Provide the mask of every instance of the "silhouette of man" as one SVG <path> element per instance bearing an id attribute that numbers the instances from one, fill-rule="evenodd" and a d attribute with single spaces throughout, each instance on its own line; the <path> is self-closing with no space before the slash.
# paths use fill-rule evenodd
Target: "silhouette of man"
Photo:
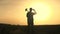
<path id="1" fill-rule="evenodd" d="M 29 34 L 31 34 L 31 33 L 33 29 L 34 22 L 32 21 L 34 21 L 33 16 L 34 14 L 35 16 L 36 12 L 34 9 L 30 8 L 29 11 L 28 11 L 26 16 L 27 16 L 28 28 Z M 34 12 L 32 12 L 33 9 Z M 27 12 L 27 9 L 26 10 Z"/>

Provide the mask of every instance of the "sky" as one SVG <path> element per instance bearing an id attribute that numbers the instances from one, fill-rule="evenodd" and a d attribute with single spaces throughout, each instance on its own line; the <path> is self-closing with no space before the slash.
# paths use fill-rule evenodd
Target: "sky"
<path id="1" fill-rule="evenodd" d="M 34 20 L 34 24 L 37 25 L 53 25 L 60 24 L 60 0 L 0 0 L 0 23 L 12 24 L 17 25 L 27 25 L 27 19 L 26 15 L 27 11 L 26 13 L 25 8 L 30 9 L 28 8 L 32 7 L 36 10 L 37 14 L 36 16 L 35 14 Z"/>

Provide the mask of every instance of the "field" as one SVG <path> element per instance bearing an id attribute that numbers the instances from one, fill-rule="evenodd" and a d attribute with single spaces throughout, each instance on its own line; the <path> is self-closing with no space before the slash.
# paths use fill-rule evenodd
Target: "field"
<path id="1" fill-rule="evenodd" d="M 16 25 L 4 24 L 0 24 L 0 34 L 27 34 L 28 32 L 28 27 L 26 26 Z M 60 25 L 35 25 L 33 29 L 33 33 L 36 34 L 60 34 Z"/>

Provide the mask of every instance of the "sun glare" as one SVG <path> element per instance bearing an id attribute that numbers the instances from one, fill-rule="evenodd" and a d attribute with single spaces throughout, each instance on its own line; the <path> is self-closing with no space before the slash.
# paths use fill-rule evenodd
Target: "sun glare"
<path id="1" fill-rule="evenodd" d="M 34 19 L 36 24 L 39 24 L 40 21 L 45 21 L 49 19 L 51 15 L 51 7 L 48 5 L 41 3 L 33 3 L 29 6 L 35 9 L 37 13 L 38 14 L 34 15 Z"/>

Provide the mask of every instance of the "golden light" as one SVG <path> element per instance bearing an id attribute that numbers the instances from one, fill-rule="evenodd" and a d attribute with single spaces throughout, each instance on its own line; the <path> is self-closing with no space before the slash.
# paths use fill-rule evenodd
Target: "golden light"
<path id="1" fill-rule="evenodd" d="M 50 6 L 44 3 L 40 3 L 38 2 L 36 3 L 37 2 L 33 3 L 29 6 L 35 9 L 37 13 L 38 14 L 34 15 L 34 21 L 36 25 L 42 24 L 39 22 L 48 21 L 46 20 L 50 19 L 52 12 L 50 11 L 52 11 Z"/>

